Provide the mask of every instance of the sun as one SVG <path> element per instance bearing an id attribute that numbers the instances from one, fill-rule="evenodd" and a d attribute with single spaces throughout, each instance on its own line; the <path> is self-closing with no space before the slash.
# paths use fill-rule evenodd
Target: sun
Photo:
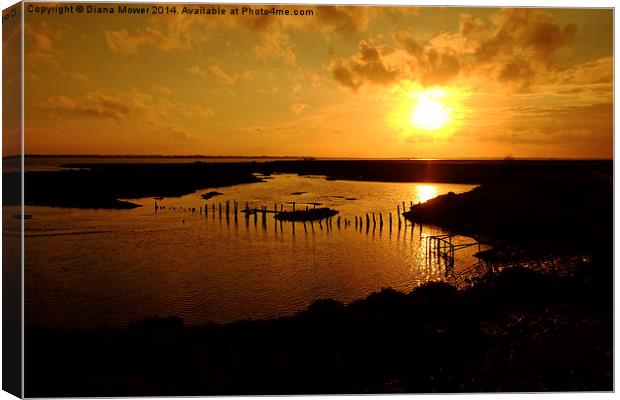
<path id="1" fill-rule="evenodd" d="M 429 131 L 434 131 L 443 128 L 451 122 L 452 109 L 448 105 L 445 100 L 449 94 L 444 90 L 436 88 L 426 90 L 416 93 L 410 95 L 415 99 L 410 118 L 410 122 L 413 127 Z"/>
<path id="2" fill-rule="evenodd" d="M 392 109 L 385 115 L 388 124 L 403 140 L 421 142 L 430 142 L 449 138 L 465 124 L 470 111 L 465 103 L 470 94 L 467 88 L 452 86 L 441 86 L 425 87 L 416 82 L 408 81 L 403 81 L 391 88 L 386 94 L 386 101 Z"/>

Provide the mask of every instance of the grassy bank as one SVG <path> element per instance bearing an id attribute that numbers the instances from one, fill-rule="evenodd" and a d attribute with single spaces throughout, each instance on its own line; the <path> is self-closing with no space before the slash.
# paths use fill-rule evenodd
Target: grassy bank
<path id="1" fill-rule="evenodd" d="M 568 176 L 551 174 L 542 171 L 532 176 L 525 176 L 484 184 L 469 192 L 460 194 L 449 193 L 415 206 L 405 214 L 415 222 L 439 226 L 453 232 L 481 238 L 491 242 L 497 249 L 488 256 L 500 257 L 501 249 L 509 249 L 513 253 L 523 253 L 525 249 L 531 256 L 571 252 L 590 255 L 596 252 L 611 252 L 613 236 L 613 183 L 611 175 L 585 170 Z"/>

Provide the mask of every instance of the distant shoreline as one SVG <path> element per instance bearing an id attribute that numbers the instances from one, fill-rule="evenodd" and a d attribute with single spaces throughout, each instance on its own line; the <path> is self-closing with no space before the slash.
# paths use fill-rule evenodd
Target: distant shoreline
<path id="1" fill-rule="evenodd" d="M 445 161 L 513 161 L 612 161 L 613 158 L 602 157 L 582 158 L 560 157 L 556 158 L 548 157 L 472 157 L 446 158 L 400 157 L 336 157 L 281 155 L 206 155 L 199 154 L 191 155 L 170 155 L 148 154 L 42 154 L 25 154 L 24 158 L 28 159 L 45 158 L 77 158 L 142 159 L 190 159 L 194 158 L 209 159 L 264 159 L 287 160 L 340 160 L 363 161 L 436 161 L 440 162 Z M 2 156 L 4 160 L 21 158 L 21 155 Z"/>

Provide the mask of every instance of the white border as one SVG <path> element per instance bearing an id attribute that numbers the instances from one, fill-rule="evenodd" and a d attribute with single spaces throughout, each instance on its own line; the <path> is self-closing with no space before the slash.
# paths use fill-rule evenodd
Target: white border
<path id="1" fill-rule="evenodd" d="M 525 7 L 546 7 L 569 8 L 579 7 L 598 8 L 615 8 L 615 2 L 610 0 L 592 0 L 588 1 L 560 0 L 482 0 L 467 1 L 443 0 L 438 1 L 426 0 L 407 1 L 403 0 L 376 1 L 368 0 L 339 0 L 335 1 L 325 0 L 306 1 L 292 0 L 275 1 L 270 0 L 234 1 L 229 0 L 213 1 L 186 0 L 182 3 L 221 4 L 225 3 L 236 4 L 244 3 L 267 4 L 326 4 L 361 5 L 415 5 L 432 6 Z M 464 396 L 475 399 L 488 399 L 492 396 L 498 395 L 507 399 L 531 399 L 535 398 L 556 399 L 581 399 L 585 398 L 598 400 L 616 397 L 615 393 L 561 393 L 539 394 L 504 394 L 488 393 L 473 395 L 383 395 L 373 397 L 385 399 L 400 398 L 414 398 L 423 400 L 449 396 Z M 22 81 L 22 169 L 24 161 L 23 157 L 24 147 L 23 127 L 24 122 L 23 105 L 23 78 Z M 618 33 L 615 27 L 615 9 L 614 12 L 614 55 L 617 54 L 618 38 Z M 171 3 L 174 1 L 144 1 L 128 0 L 121 2 L 132 3 Z M 17 2 L 10 0 L 0 0 L 1 9 L 5 9 Z M 614 161 L 614 187 L 616 186 L 619 169 Z M 0 400 L 15 398 L 2 390 L 0 394 Z M 614 389 L 616 384 L 617 359 L 614 352 Z M 614 121 L 619 108 L 614 90 Z M 315 399 L 329 396 L 293 396 L 300 399 Z M 338 399 L 348 400 L 357 398 L 361 396 L 337 396 Z M 615 235 L 614 240 L 614 248 L 620 248 L 620 240 Z M 614 350 L 618 337 L 614 319 Z M 277 399 L 282 396 L 262 396 L 259 398 L 272 399 Z M 618 218 L 614 211 L 614 235 Z M 23 267 L 22 269 L 22 317 L 23 313 Z M 618 282 L 618 274 L 614 274 L 614 289 Z M 614 310 L 617 310 L 617 301 L 614 290 Z M 617 66 L 614 62 L 614 79 L 618 71 Z M 2 178 L 0 174 L 0 197 L 2 194 Z M 617 206 L 614 189 L 614 210 Z M 0 362 L 0 383 L 1 385 L 2 367 Z M 22 58 L 22 78 L 24 73 L 23 56 Z M 28 2 L 46 2 L 43 0 L 32 0 Z M 225 399 L 237 399 L 240 397 L 225 397 Z M 2 247 L 0 242 L 0 260 L 2 255 Z M 24 21 L 24 14 L 22 10 L 22 28 Z M 106 2 L 99 0 L 91 0 L 90 2 Z M 23 28 L 22 30 L 22 55 L 23 51 Z M 0 76 L 3 70 L 0 62 Z M 3 334 L 0 330 L 0 344 Z M 615 128 L 614 130 L 614 150 L 615 148 Z M 175 397 L 175 399 L 184 399 L 184 397 Z M 24 188 L 22 180 L 22 197 Z M 0 101 L 0 112 L 3 106 Z M 22 234 L 24 222 L 22 218 Z M 22 261 L 24 256 L 22 247 Z M 0 299 L 2 290 L 0 285 Z M 22 360 L 24 350 L 22 346 Z M 2 314 L 0 307 L 0 319 Z M 614 256 L 614 267 L 616 265 Z"/>

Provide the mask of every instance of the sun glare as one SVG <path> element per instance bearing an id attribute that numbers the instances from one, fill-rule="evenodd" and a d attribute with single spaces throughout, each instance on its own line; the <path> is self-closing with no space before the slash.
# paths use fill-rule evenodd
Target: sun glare
<path id="1" fill-rule="evenodd" d="M 388 122 L 393 129 L 400 133 L 403 138 L 419 141 L 432 141 L 449 137 L 463 125 L 467 110 L 463 102 L 468 96 L 467 91 L 462 88 L 438 86 L 429 88 L 414 82 L 403 82 L 390 93 L 394 100 L 394 107 L 387 117 Z"/>
<path id="2" fill-rule="evenodd" d="M 447 96 L 446 91 L 441 89 L 430 89 L 421 92 L 412 94 L 415 100 L 410 119 L 411 124 L 417 128 L 431 131 L 443 128 L 451 121 L 451 117 L 452 109 L 443 101 Z"/>

